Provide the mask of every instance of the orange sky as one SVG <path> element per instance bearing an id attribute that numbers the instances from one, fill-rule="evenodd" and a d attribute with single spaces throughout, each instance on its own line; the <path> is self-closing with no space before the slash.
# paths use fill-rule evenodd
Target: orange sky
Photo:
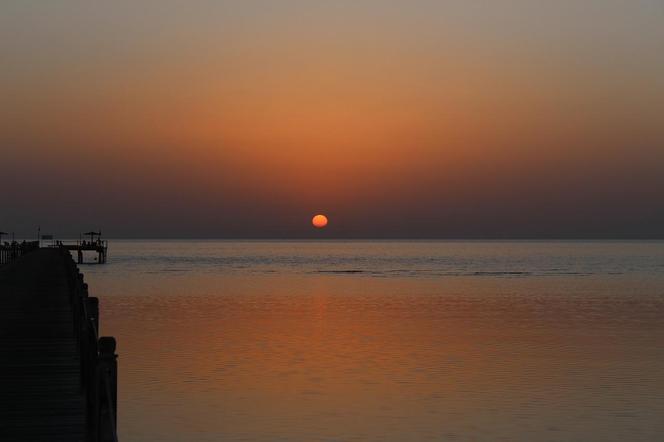
<path id="1" fill-rule="evenodd" d="M 664 163 L 664 6 L 651 2 L 586 1 L 539 5 L 523 1 L 504 1 L 478 8 L 460 2 L 394 1 L 315 5 L 308 2 L 179 2 L 95 5 L 79 2 L 44 5 L 9 2 L 0 19 L 3 65 L 0 135 L 4 164 L 14 169 L 30 164 L 39 173 L 12 195 L 4 224 L 38 223 L 51 216 L 56 230 L 66 230 L 71 223 L 67 208 L 89 194 L 105 199 L 107 209 L 89 222 L 108 224 L 121 235 L 140 236 L 160 222 L 164 231 L 186 236 L 300 236 L 299 218 L 323 211 L 347 222 L 334 235 L 372 235 L 366 216 L 383 216 L 388 227 L 377 236 L 405 236 L 424 223 L 430 236 L 515 234 L 526 225 L 516 219 L 539 208 L 529 202 L 548 198 L 560 218 L 572 218 L 592 200 L 615 211 L 595 212 L 564 227 L 546 223 L 531 232 L 551 235 L 596 229 L 597 219 L 636 210 L 637 225 L 613 224 L 605 233 L 633 235 L 645 230 L 657 235 L 664 208 L 653 201 L 653 188 L 661 188 Z M 499 227 L 479 224 L 466 233 L 446 216 L 457 211 L 459 217 L 504 217 Z M 24 200 L 36 200 L 43 209 L 25 212 Z M 192 214 L 189 221 L 177 219 L 182 210 Z"/>

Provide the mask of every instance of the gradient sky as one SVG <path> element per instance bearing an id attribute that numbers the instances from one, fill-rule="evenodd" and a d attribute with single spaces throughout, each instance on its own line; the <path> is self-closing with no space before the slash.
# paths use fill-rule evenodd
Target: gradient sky
<path id="1" fill-rule="evenodd" d="M 43 231 L 69 237 L 94 227 L 116 237 L 664 237 L 664 3 L 658 0 L 468 1 L 399 0 L 311 1 L 16 1 L 0 4 L 0 229 L 28 235 L 41 225 Z M 330 216 L 329 227 L 315 232 L 308 221 L 318 211 Z"/>

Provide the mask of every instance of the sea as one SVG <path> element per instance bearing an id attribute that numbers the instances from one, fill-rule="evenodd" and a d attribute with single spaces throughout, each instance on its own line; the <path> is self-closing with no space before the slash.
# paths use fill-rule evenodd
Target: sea
<path id="1" fill-rule="evenodd" d="M 110 240 L 108 263 L 80 266 L 92 296 L 100 297 L 101 334 L 117 337 L 119 354 L 118 431 L 122 442 L 174 441 L 664 441 L 664 241 L 269 241 L 181 240 L 156 241 Z"/>

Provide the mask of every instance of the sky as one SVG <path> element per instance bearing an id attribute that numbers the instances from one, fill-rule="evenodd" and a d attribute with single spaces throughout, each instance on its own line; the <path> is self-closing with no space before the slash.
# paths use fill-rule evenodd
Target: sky
<path id="1" fill-rule="evenodd" d="M 79 232 L 100 228 L 108 237 L 152 238 L 664 238 L 664 3 L 658 0 L 464 1 L 403 0 L 305 1 L 115 1 L 111 2 L 7 0 L 0 7 L 0 230 L 31 236 L 38 227 L 59 237 L 76 237 Z M 316 213 L 325 213 L 331 221 L 326 229 L 312 229 L 310 219 Z"/>

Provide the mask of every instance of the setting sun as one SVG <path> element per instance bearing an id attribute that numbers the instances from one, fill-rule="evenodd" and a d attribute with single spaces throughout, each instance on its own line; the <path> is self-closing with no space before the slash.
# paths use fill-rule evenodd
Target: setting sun
<path id="1" fill-rule="evenodd" d="M 312 224 L 317 228 L 322 228 L 324 227 L 328 224 L 328 220 L 326 216 L 321 214 L 317 214 L 319 215 L 315 215 L 312 219 Z"/>

